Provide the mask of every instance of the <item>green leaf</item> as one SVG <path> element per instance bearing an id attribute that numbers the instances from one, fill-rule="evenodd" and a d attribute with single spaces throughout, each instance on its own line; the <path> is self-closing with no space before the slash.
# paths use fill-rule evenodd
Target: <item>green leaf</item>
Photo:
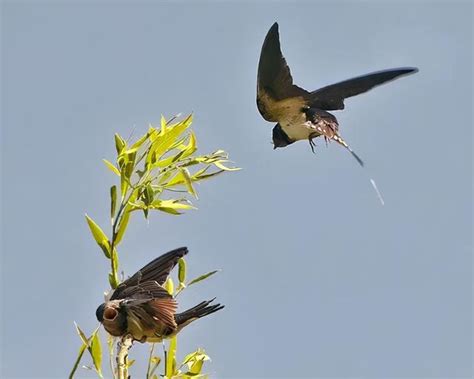
<path id="1" fill-rule="evenodd" d="M 220 271 L 221 270 L 215 270 L 210 272 L 209 272 L 194 279 L 190 281 L 187 285 L 188 287 L 191 285 L 195 284 L 204 280 L 208 278 L 216 273 Z"/>
<path id="2" fill-rule="evenodd" d="M 188 203 L 182 203 L 187 200 L 185 199 L 180 199 L 176 200 L 156 200 L 151 204 L 151 208 L 155 209 L 165 208 L 169 208 L 179 210 L 183 210 L 196 209 L 196 208 Z"/>
<path id="3" fill-rule="evenodd" d="M 143 191 L 142 199 L 143 199 L 144 204 L 148 206 L 149 205 L 153 202 L 154 198 L 154 193 L 151 183 L 147 183 Z"/>
<path id="4" fill-rule="evenodd" d="M 98 333 L 98 328 L 94 334 L 93 333 L 92 339 L 90 345 L 90 351 L 93 361 L 95 367 L 100 376 L 102 377 L 102 349 L 100 339 Z"/>
<path id="5" fill-rule="evenodd" d="M 110 243 L 107 237 L 100 227 L 86 214 L 85 216 L 89 227 L 92 234 L 95 240 L 99 246 L 103 251 L 106 257 L 110 259 Z"/>
<path id="6" fill-rule="evenodd" d="M 198 176 L 199 177 L 194 176 L 194 180 L 196 181 L 200 180 L 199 181 L 207 179 L 222 173 L 225 171 L 223 170 L 219 170 L 208 174 L 202 174 Z"/>
<path id="7" fill-rule="evenodd" d="M 183 283 L 184 285 L 186 278 L 186 262 L 184 258 L 180 258 L 178 261 L 178 277 L 180 284 Z"/>
<path id="8" fill-rule="evenodd" d="M 174 294 L 174 285 L 173 281 L 171 277 L 168 277 L 163 286 L 171 296 L 172 295 Z"/>
<path id="9" fill-rule="evenodd" d="M 111 219 L 113 219 L 115 214 L 116 209 L 117 193 L 117 188 L 114 184 L 110 189 L 111 205 Z"/>
<path id="10" fill-rule="evenodd" d="M 223 165 L 223 162 L 227 162 L 225 161 L 216 161 L 218 162 L 214 162 L 214 165 L 222 170 L 227 171 L 237 171 L 242 170 L 239 168 L 230 168 Z"/>
<path id="11" fill-rule="evenodd" d="M 163 212 L 174 215 L 181 215 L 182 213 L 172 208 L 162 207 L 158 207 L 160 208 L 155 208 Z"/>
<path id="12" fill-rule="evenodd" d="M 157 356 L 153 356 L 152 358 L 151 356 L 150 362 L 152 365 L 152 366 L 148 375 L 147 378 L 151 376 L 153 378 L 158 378 L 154 373 L 158 367 L 161 361 L 161 358 Z"/>
<path id="13" fill-rule="evenodd" d="M 115 133 L 115 142 L 116 150 L 118 155 L 122 153 L 123 149 L 126 147 L 126 143 L 121 136 L 117 133 Z"/>
<path id="14" fill-rule="evenodd" d="M 106 165 L 107 169 L 108 168 L 114 173 L 119 176 L 120 176 L 120 172 L 116 166 L 106 159 L 103 159 L 103 161 Z"/>
<path id="15" fill-rule="evenodd" d="M 124 209 L 124 210 L 121 217 L 115 238 L 115 246 L 118 246 L 121 241 L 126 230 L 128 225 L 131 213 L 131 210 L 132 206 L 128 204 Z"/>
<path id="16" fill-rule="evenodd" d="M 162 114 L 161 116 L 160 123 L 161 129 L 161 133 L 166 133 L 167 126 L 167 122 L 164 116 Z"/>
<path id="17" fill-rule="evenodd" d="M 112 289 L 113 289 L 117 288 L 119 284 L 118 279 L 113 273 L 109 273 L 108 275 L 109 283 L 110 284 Z"/>
<path id="18" fill-rule="evenodd" d="M 134 149 L 139 149 L 143 144 L 149 137 L 149 132 L 147 132 L 135 142 L 132 144 L 131 148 Z"/>
<path id="19" fill-rule="evenodd" d="M 179 136 L 191 125 L 192 121 L 192 114 L 186 118 L 186 119 L 171 126 L 165 126 L 165 128 L 162 128 L 158 137 L 153 141 L 152 140 L 152 145 L 148 151 L 147 157 L 146 161 L 148 165 L 152 165 L 162 157 L 166 152 L 174 143 Z"/>
<path id="20" fill-rule="evenodd" d="M 176 362 L 176 356 L 177 340 L 176 336 L 175 336 L 171 338 L 168 351 L 166 363 L 166 370 L 165 375 L 166 373 L 167 378 L 172 378 L 175 372 Z"/>
<path id="21" fill-rule="evenodd" d="M 189 369 L 190 373 L 195 374 L 200 374 L 201 372 L 204 361 L 204 359 L 199 359 L 195 361 Z"/>
<path id="22" fill-rule="evenodd" d="M 73 379 L 75 372 L 76 372 L 80 362 L 87 347 L 87 346 L 88 345 L 83 343 L 80 348 L 78 354 L 78 355 L 71 371 L 69 375 L 69 379 Z"/>
<path id="23" fill-rule="evenodd" d="M 86 344 L 87 347 L 89 344 L 88 338 L 86 337 L 85 333 L 84 333 L 76 322 L 74 322 L 74 323 L 76 330 L 76 331 L 84 344 Z"/>
<path id="24" fill-rule="evenodd" d="M 71 373 L 70 374 L 69 378 L 72 378 L 74 374 L 86 348 L 89 352 L 93 360 L 94 365 L 98 374 L 102 379 L 101 367 L 101 363 L 102 355 L 100 341 L 98 334 L 99 327 L 97 327 L 88 339 L 85 334 L 75 321 L 74 323 L 75 327 L 78 334 L 83 344 L 80 349 L 78 357 Z"/>
<path id="25" fill-rule="evenodd" d="M 185 168 L 180 168 L 180 172 L 181 171 L 184 178 L 186 187 L 189 193 L 191 194 L 197 198 L 197 194 L 194 188 L 193 188 L 191 175 L 190 175 L 189 171 Z"/>

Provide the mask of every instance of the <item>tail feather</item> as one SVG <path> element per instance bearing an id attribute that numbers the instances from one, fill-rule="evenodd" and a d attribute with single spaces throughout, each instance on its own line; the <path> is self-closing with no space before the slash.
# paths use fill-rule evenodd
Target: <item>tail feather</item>
<path id="1" fill-rule="evenodd" d="M 357 161 L 360 165 L 360 166 L 364 167 L 364 163 L 362 160 L 351 148 L 344 140 L 342 137 L 336 134 L 331 138 L 347 149 Z"/>
<path id="2" fill-rule="evenodd" d="M 224 308 L 224 305 L 218 304 L 209 305 L 215 300 L 215 298 L 208 301 L 204 301 L 193 307 L 181 313 L 175 314 L 175 320 L 177 324 L 179 329 L 187 325 L 191 322 L 195 320 L 203 317 L 218 311 Z"/>

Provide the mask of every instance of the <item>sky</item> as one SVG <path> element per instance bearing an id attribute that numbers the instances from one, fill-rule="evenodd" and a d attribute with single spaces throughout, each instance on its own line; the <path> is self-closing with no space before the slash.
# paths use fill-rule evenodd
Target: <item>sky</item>
<path id="1" fill-rule="evenodd" d="M 65 378 L 81 345 L 73 325 L 74 320 L 88 333 L 96 327 L 95 309 L 103 300 L 109 266 L 90 235 L 83 216 L 86 212 L 103 226 L 108 224 L 108 190 L 114 179 L 101 162 L 102 158 L 114 159 L 113 133 L 145 132 L 148 123 L 158 124 L 160 117 L 193 112 L 200 153 L 223 148 L 242 170 L 199 184 L 198 210 L 178 217 L 155 213 L 148 224 L 141 217 L 134 217 L 120 250 L 121 268 L 129 275 L 157 256 L 178 246 L 188 246 L 190 277 L 218 268 L 223 272 L 185 292 L 180 299 L 180 310 L 215 296 L 227 308 L 187 327 L 179 337 L 178 357 L 203 346 L 213 360 L 205 369 L 215 378 L 468 378 L 472 372 L 472 41 L 473 5 L 469 2 L 322 2 L 278 2 L 10 1 L 1 2 L 1 116 L 2 204 L 0 377 L 5 378 Z M 255 103 L 257 61 L 265 34 L 274 22 L 279 21 L 282 49 L 297 84 L 309 90 L 376 70 L 404 66 L 416 66 L 421 71 L 346 101 L 346 110 L 336 112 L 342 135 L 367 164 L 364 171 L 343 147 L 318 141 L 315 156 L 305 141 L 274 151 L 271 144 L 272 124 L 262 120 Z M 130 355 L 137 360 L 132 377 L 142 377 L 146 346 L 135 346 Z M 386 200 L 382 207 L 368 181 L 373 176 Z M 94 377 L 93 373 L 82 369 L 78 377 Z"/>

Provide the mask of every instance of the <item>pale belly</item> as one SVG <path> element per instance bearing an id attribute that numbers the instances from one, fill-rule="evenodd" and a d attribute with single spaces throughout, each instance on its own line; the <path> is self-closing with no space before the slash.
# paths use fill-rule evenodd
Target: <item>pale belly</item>
<path id="1" fill-rule="evenodd" d="M 336 119 L 324 118 L 320 118 L 312 122 L 307 120 L 305 113 L 300 113 L 290 119 L 284 120 L 280 125 L 289 138 L 295 141 L 312 139 L 319 136 L 323 135 L 330 139 L 337 135 L 338 125 Z"/>
<path id="2" fill-rule="evenodd" d="M 309 126 L 305 123 L 300 123 L 296 124 L 282 126 L 282 128 L 291 140 L 305 140 L 309 139 L 310 136 L 315 134 L 316 130 L 313 127 Z"/>
<path id="3" fill-rule="evenodd" d="M 307 121 L 305 114 L 300 112 L 295 116 L 289 119 L 283 120 L 280 124 L 282 128 L 289 138 L 293 140 L 307 140 L 312 134 L 313 138 L 316 133 L 317 135 L 317 131 L 313 124 Z"/>

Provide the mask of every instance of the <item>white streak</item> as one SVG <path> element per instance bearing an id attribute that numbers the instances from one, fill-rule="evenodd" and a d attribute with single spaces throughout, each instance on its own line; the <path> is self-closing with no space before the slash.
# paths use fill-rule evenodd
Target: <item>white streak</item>
<path id="1" fill-rule="evenodd" d="M 371 177 L 370 180 L 370 181 L 382 205 L 385 205 L 384 200 L 380 192 L 377 187 L 376 183 L 375 182 Z"/>

